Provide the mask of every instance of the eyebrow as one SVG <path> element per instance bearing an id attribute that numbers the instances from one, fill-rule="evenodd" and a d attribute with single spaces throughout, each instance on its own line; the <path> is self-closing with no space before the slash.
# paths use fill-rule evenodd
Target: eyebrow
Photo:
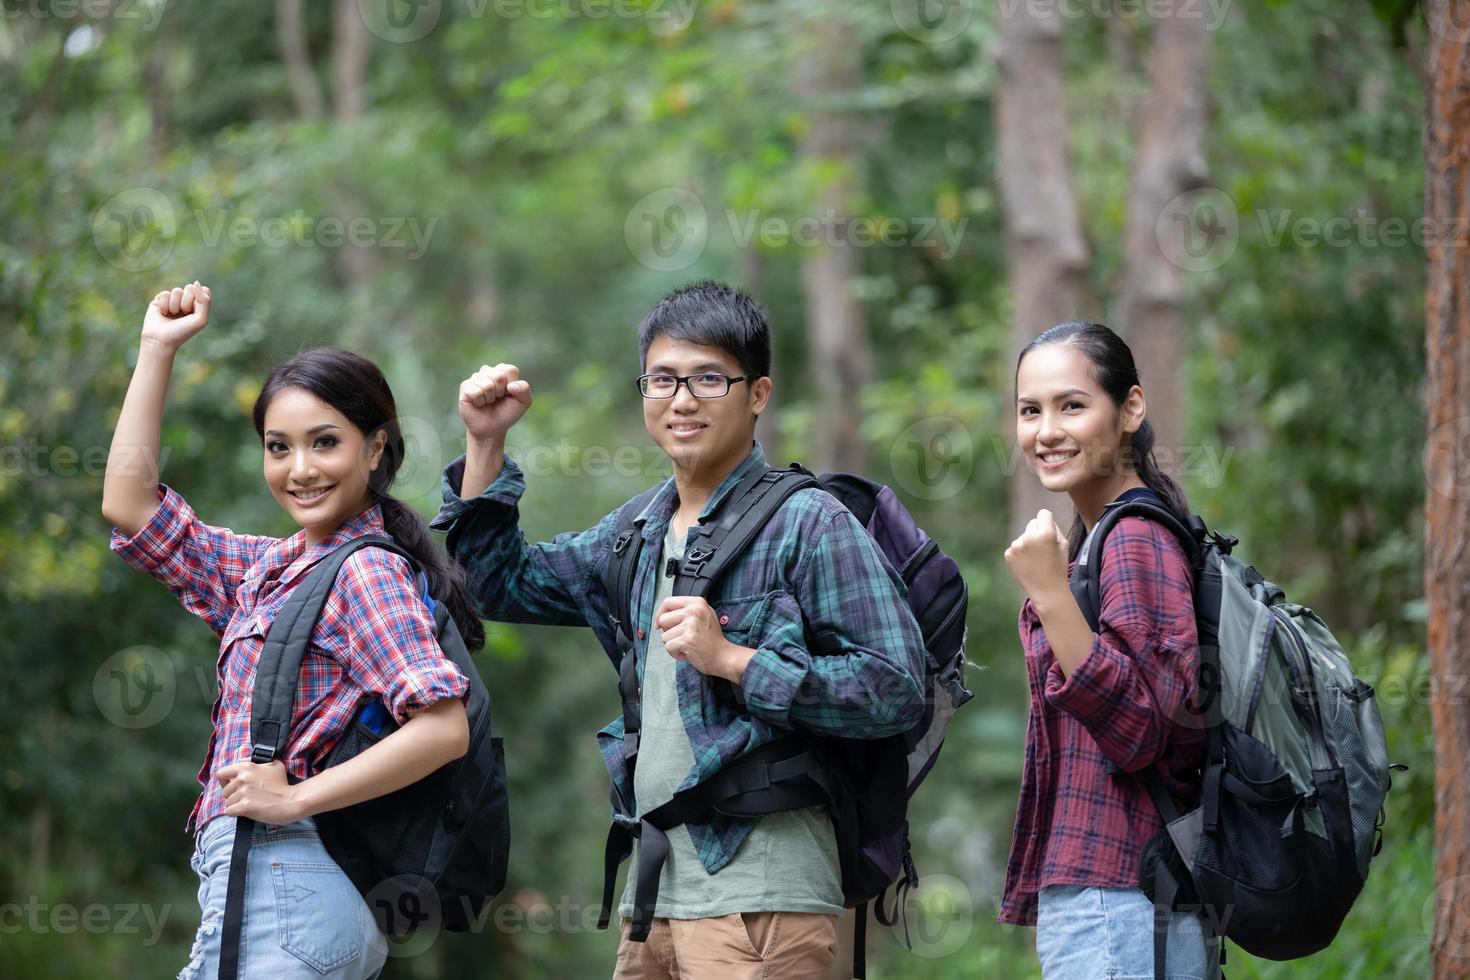
<path id="1" fill-rule="evenodd" d="M 696 374 L 703 373 L 725 373 L 726 366 L 716 362 L 706 362 L 692 369 L 692 373 Z M 674 374 L 676 369 L 665 365 L 655 365 L 649 369 L 649 374 Z"/>
<path id="2" fill-rule="evenodd" d="M 1067 397 L 1079 395 L 1086 397 L 1091 397 L 1091 393 L 1084 390 L 1074 388 L 1059 393 L 1053 398 L 1058 400 Z M 1038 403 L 1037 399 L 1031 397 L 1026 395 L 1022 395 L 1017 398 L 1018 403 L 1030 403 L 1034 404 Z"/>
<path id="3" fill-rule="evenodd" d="M 339 428 L 334 423 L 323 423 L 312 428 L 306 434 L 313 435 L 325 430 Z M 284 436 L 287 434 L 277 430 L 267 430 L 266 436 Z"/>

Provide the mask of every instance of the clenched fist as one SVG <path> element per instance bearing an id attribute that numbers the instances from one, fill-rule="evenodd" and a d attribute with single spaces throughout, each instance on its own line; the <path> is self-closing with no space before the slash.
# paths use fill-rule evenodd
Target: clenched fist
<path id="1" fill-rule="evenodd" d="M 1042 509 L 1005 551 L 1004 556 L 1013 574 L 1027 595 L 1034 599 L 1041 595 L 1067 591 L 1068 540 L 1059 529 L 1050 510 Z"/>
<path id="2" fill-rule="evenodd" d="M 502 363 L 494 366 L 484 365 L 460 385 L 458 407 L 469 436 L 477 440 L 501 440 L 505 434 L 525 413 L 532 403 L 532 395 L 529 383 L 520 379 L 518 367 Z"/>
<path id="3" fill-rule="evenodd" d="M 175 351 L 207 325 L 212 297 L 209 289 L 197 281 L 185 286 L 159 292 L 154 298 L 147 311 L 141 337 L 143 342 L 161 347 L 171 352 Z"/>

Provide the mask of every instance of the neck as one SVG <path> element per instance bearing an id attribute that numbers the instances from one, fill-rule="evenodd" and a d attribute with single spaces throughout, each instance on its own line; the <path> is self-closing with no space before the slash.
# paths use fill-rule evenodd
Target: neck
<path id="1" fill-rule="evenodd" d="M 675 462 L 673 474 L 679 499 L 678 516 L 684 519 L 679 522 L 687 526 L 692 523 L 703 510 L 716 489 L 744 460 L 751 450 L 704 466 L 695 465 L 683 466 Z"/>
<path id="2" fill-rule="evenodd" d="M 306 547 L 310 548 L 322 543 L 346 524 L 372 507 L 377 502 L 369 497 L 362 505 L 340 521 L 330 526 L 323 525 L 304 527 L 306 534 Z"/>
<path id="3" fill-rule="evenodd" d="M 1131 489 L 1147 487 L 1134 471 L 1116 473 L 1106 479 L 1098 481 L 1090 486 L 1069 491 L 1069 495 L 1078 514 L 1082 518 L 1085 528 L 1090 531 L 1101 517 L 1107 505 L 1123 493 Z"/>

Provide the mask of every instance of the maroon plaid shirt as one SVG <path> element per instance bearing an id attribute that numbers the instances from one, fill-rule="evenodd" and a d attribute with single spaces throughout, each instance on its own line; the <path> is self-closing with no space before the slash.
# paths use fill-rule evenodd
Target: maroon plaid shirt
<path id="1" fill-rule="evenodd" d="M 307 549 L 304 529 L 286 539 L 238 534 L 202 523 L 179 494 L 160 484 L 161 505 L 147 525 L 130 539 L 114 529 L 111 548 L 130 564 L 164 583 L 188 610 L 205 620 L 221 638 L 210 743 L 197 777 L 204 790 L 185 827 L 192 833 L 226 811 L 215 774 L 223 765 L 249 760 L 250 707 L 259 655 L 273 619 L 306 571 L 340 544 L 359 536 L 385 533 L 380 509 L 376 505 L 351 519 L 321 543 Z M 443 653 L 436 640 L 434 624 L 406 560 L 381 548 L 364 548 L 344 562 L 310 640 L 293 706 L 291 732 L 282 763 L 297 781 L 314 775 L 322 758 L 347 729 L 359 706 L 378 696 L 401 724 L 415 711 L 468 692 L 468 680 Z"/>
<path id="2" fill-rule="evenodd" d="M 1019 628 L 1027 663 L 1031 704 L 1020 797 L 999 922 L 1035 925 L 1038 891 L 1049 885 L 1138 887 L 1138 859 L 1147 841 L 1162 829 L 1162 821 L 1140 781 L 1106 772 L 1109 759 L 1127 773 L 1158 766 L 1176 800 L 1188 802 L 1197 795 L 1204 740 L 1186 705 L 1194 689 L 1198 651 L 1192 600 L 1193 577 L 1182 547 L 1168 530 L 1139 516 L 1121 519 L 1106 539 L 1100 561 L 1102 604 L 1098 631 L 1087 659 L 1068 677 L 1061 671 L 1029 599 L 1021 608 Z"/>

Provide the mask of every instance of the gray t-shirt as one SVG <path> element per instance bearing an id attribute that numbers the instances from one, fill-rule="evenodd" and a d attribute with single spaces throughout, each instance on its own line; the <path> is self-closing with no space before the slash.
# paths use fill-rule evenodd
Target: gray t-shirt
<path id="1" fill-rule="evenodd" d="M 687 919 L 742 913 L 777 911 L 841 914 L 843 910 L 839 860 L 832 822 L 822 807 L 762 816 L 729 863 L 713 876 L 704 869 L 685 825 L 669 830 L 670 851 L 661 874 L 655 917 Z M 694 766 L 692 749 L 679 712 L 675 661 L 663 644 L 660 633 L 650 622 L 642 692 L 642 725 L 634 788 L 641 815 L 668 801 Z M 684 543 L 670 525 L 659 561 L 654 613 L 672 593 L 673 577 L 666 575 L 668 558 L 683 559 Z M 619 915 L 632 916 L 639 844 L 635 841 Z"/>

